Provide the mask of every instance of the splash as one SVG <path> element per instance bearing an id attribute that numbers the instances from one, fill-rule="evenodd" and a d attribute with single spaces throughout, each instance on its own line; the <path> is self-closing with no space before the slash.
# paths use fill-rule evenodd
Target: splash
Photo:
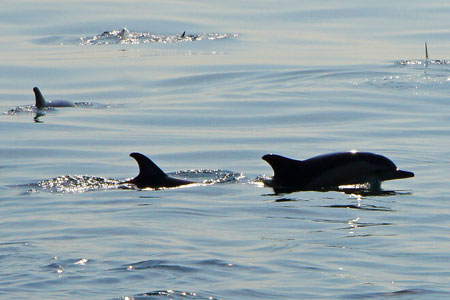
<path id="1" fill-rule="evenodd" d="M 131 184 L 124 183 L 125 180 L 112 179 L 110 178 L 85 175 L 66 175 L 40 181 L 26 186 L 29 188 L 26 193 L 36 193 L 40 191 L 44 191 L 52 193 L 60 193 L 64 194 L 73 193 L 79 193 L 102 190 L 120 189 L 137 190 L 135 186 Z M 179 171 L 170 174 L 178 177 L 182 177 L 189 180 L 195 181 L 201 184 L 234 183 L 245 177 L 242 173 L 222 170 L 216 170 L 200 169 L 196 170 Z"/>
<path id="2" fill-rule="evenodd" d="M 225 183 L 233 183 L 238 182 L 246 176 L 242 173 L 229 171 L 225 170 L 213 169 L 195 169 L 191 170 L 178 171 L 171 174 L 175 175 L 174 176 L 183 178 L 189 180 L 200 182 L 204 184 Z"/>
<path id="3" fill-rule="evenodd" d="M 402 65 L 408 65 L 406 66 L 413 65 L 411 66 L 418 65 L 425 65 L 423 66 L 432 65 L 448 65 L 450 64 L 450 60 L 444 60 L 438 59 L 430 60 L 410 59 L 406 59 L 408 60 L 403 60 L 397 61 L 397 64 Z"/>
<path id="4" fill-rule="evenodd" d="M 56 109 L 53 107 L 47 107 L 39 109 L 34 105 L 26 105 L 22 106 L 18 106 L 18 107 L 7 110 L 4 114 L 9 115 L 14 115 L 24 113 L 38 113 L 36 112 L 44 113 L 47 111 L 53 111 Z M 108 104 L 103 104 L 92 102 L 82 101 L 84 102 L 77 102 L 73 103 L 75 107 L 84 108 L 105 109 L 112 108 L 112 105 Z"/>
<path id="5" fill-rule="evenodd" d="M 37 108 L 33 105 L 27 105 L 25 106 L 19 106 L 15 108 L 10 109 L 3 113 L 3 114 L 10 115 L 15 115 L 23 113 L 35 113 L 37 112 Z"/>
<path id="6" fill-rule="evenodd" d="M 78 193 L 91 191 L 98 190 L 115 189 L 120 188 L 126 188 L 126 185 L 122 184 L 122 181 L 103 177 L 99 177 L 84 175 L 67 175 L 41 181 L 30 185 L 32 189 L 28 191 L 29 193 L 36 192 L 40 189 L 48 192 L 55 193 Z"/>
<path id="7" fill-rule="evenodd" d="M 403 65 L 423 65 L 426 67 L 431 64 L 436 65 L 445 65 L 450 64 L 450 60 L 442 60 L 438 59 L 432 60 L 429 59 L 429 56 L 427 44 L 425 41 L 425 60 L 401 60 L 397 62 L 398 64 Z"/>
<path id="8" fill-rule="evenodd" d="M 44 123 L 39 118 L 44 116 L 49 112 L 53 112 L 57 110 L 53 107 L 47 107 L 38 109 L 35 105 L 26 105 L 24 106 L 20 106 L 8 110 L 3 113 L 5 115 L 11 115 L 30 114 L 34 114 L 34 122 L 39 123 Z M 73 103 L 75 107 L 79 108 L 100 109 L 109 109 L 113 107 L 112 105 L 108 104 L 103 104 L 92 102 L 83 101 L 85 102 L 77 102 Z"/>
<path id="9" fill-rule="evenodd" d="M 106 31 L 98 35 L 93 36 L 81 37 L 77 44 L 82 45 L 99 45 L 122 44 L 136 44 L 159 43 L 171 43 L 188 42 L 206 40 L 217 40 L 235 37 L 239 35 L 235 33 L 213 33 L 191 34 L 187 34 L 184 32 L 178 35 L 163 35 L 146 32 L 133 32 L 124 27 L 123 29 L 119 30 Z"/>

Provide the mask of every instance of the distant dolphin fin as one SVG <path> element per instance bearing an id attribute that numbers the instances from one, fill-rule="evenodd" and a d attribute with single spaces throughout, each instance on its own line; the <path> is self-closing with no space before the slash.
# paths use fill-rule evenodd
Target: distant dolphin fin
<path id="1" fill-rule="evenodd" d="M 185 38 L 186 31 L 184 31 L 181 36 L 181 38 Z"/>
<path id="2" fill-rule="evenodd" d="M 34 87 L 33 90 L 35 94 L 35 99 L 36 101 L 35 106 L 40 109 L 45 107 L 46 106 L 46 102 L 45 99 L 41 93 L 38 87 Z"/>
<path id="3" fill-rule="evenodd" d="M 425 66 L 427 69 L 429 62 L 429 56 L 427 46 L 427 42 L 425 42 L 425 51 L 426 57 L 425 62 Z"/>
<path id="4" fill-rule="evenodd" d="M 297 171 L 303 167 L 303 162 L 299 160 L 296 160 L 274 154 L 267 154 L 262 157 L 263 161 L 264 160 L 271 166 L 274 172 L 274 177 L 284 177 L 284 176 Z"/>
<path id="5" fill-rule="evenodd" d="M 129 155 L 134 158 L 137 162 L 140 170 L 138 176 L 149 177 L 154 177 L 159 178 L 167 176 L 154 162 L 144 155 L 139 153 L 134 152 Z"/>

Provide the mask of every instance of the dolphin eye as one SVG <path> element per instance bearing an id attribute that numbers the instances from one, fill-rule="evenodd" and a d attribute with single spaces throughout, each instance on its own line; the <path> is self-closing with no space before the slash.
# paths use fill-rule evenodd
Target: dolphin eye
<path id="1" fill-rule="evenodd" d="M 376 174 L 380 174 L 386 171 L 385 170 L 385 169 L 384 169 L 379 168 L 375 169 L 375 171 Z"/>

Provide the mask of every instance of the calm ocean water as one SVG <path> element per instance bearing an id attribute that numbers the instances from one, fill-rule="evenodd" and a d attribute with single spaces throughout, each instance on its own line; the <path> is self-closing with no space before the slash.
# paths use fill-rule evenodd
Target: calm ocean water
<path id="1" fill-rule="evenodd" d="M 50 0 L 1 2 L 0 79 L 0 299 L 27 299 L 442 299 L 450 297 L 449 179 L 450 175 L 450 63 L 450 4 L 446 1 L 409 1 L 407 5 L 385 1 L 261 1 L 255 2 L 227 1 L 78 1 L 70 4 Z M 385 194 L 364 196 L 335 192 L 301 192 L 278 194 L 254 181 L 259 175 L 272 176 L 271 168 L 260 156 L 271 152 L 302 160 L 323 153 L 354 149 L 382 154 L 392 159 L 399 168 L 415 172 L 415 178 L 382 183 Z M 167 172 L 187 171 L 183 175 L 191 180 L 216 179 L 214 184 L 156 191 L 117 188 L 118 181 L 137 175 L 138 167 L 129 155 L 132 151 L 146 154 Z M 56 108 L 35 119 L 32 88 L 38 86 L 46 98 L 84 102 L 76 108 Z M 431 62 L 426 68 L 424 43 L 427 42 Z"/>

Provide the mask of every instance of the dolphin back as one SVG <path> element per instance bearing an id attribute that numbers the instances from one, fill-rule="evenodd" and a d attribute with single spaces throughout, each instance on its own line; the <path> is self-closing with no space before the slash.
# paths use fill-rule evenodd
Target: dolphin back
<path id="1" fill-rule="evenodd" d="M 298 170 L 302 165 L 302 161 L 292 159 L 278 155 L 274 154 L 267 154 L 262 157 L 263 161 L 264 160 L 271 166 L 274 172 L 274 176 L 277 177 L 284 177 L 287 173 L 291 173 Z"/>
<path id="2" fill-rule="evenodd" d="M 46 107 L 46 103 L 45 99 L 41 93 L 38 87 L 34 87 L 33 89 L 34 95 L 35 93 L 35 97 L 36 103 L 35 101 L 35 106 L 39 109 Z"/>
<path id="3" fill-rule="evenodd" d="M 170 177 L 166 174 L 154 163 L 147 157 L 139 153 L 131 153 L 130 156 L 134 158 L 137 162 L 139 166 L 140 171 L 138 175 L 134 178 L 124 183 L 130 183 L 134 184 L 139 188 L 153 188 L 157 189 L 162 188 L 169 188 L 176 187 L 193 183 L 193 182 L 185 180 Z"/>
<path id="4" fill-rule="evenodd" d="M 290 186 L 304 187 L 310 179 L 305 172 L 305 166 L 303 161 L 291 159 L 289 158 L 274 154 L 267 154 L 262 157 L 263 161 L 264 160 L 271 166 L 274 172 L 274 175 L 271 180 L 265 181 L 265 184 L 272 187 L 279 186 L 289 187 Z"/>
<path id="5" fill-rule="evenodd" d="M 146 177 L 161 178 L 167 176 L 153 161 L 144 155 L 139 153 L 134 152 L 129 155 L 134 158 L 138 164 L 139 168 L 139 172 L 138 177 Z"/>

